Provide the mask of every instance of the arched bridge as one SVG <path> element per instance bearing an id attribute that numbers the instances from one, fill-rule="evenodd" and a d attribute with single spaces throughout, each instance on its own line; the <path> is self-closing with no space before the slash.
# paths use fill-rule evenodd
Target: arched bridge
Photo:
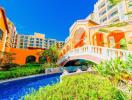
<path id="1" fill-rule="evenodd" d="M 85 46 L 74 49 L 71 50 L 67 53 L 61 58 L 59 59 L 57 63 L 62 66 L 63 66 L 68 62 L 72 60 L 79 59 L 83 59 L 88 60 L 94 62 L 98 64 L 102 61 L 107 60 L 118 58 L 125 60 L 126 60 L 128 55 L 131 54 L 132 54 L 132 51 L 130 51 L 118 49 L 104 47 L 94 46 L 89 45 Z"/>

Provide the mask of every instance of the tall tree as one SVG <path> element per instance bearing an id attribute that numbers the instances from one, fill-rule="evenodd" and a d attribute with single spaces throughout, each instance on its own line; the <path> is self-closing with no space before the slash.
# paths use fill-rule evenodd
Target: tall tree
<path id="1" fill-rule="evenodd" d="M 44 55 L 47 59 L 48 62 L 49 60 L 52 64 L 52 62 L 55 63 L 56 63 L 58 58 L 59 52 L 59 51 L 56 45 L 52 45 L 49 49 L 45 50 L 42 54 L 43 57 Z"/>

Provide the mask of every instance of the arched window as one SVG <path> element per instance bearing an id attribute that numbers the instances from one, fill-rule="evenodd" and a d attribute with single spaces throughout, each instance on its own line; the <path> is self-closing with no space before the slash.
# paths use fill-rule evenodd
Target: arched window
<path id="1" fill-rule="evenodd" d="M 36 57 L 31 55 L 32 56 L 27 56 L 26 59 L 26 63 L 34 63 L 36 61 Z"/>
<path id="2" fill-rule="evenodd" d="M 3 32 L 0 28 L 0 40 L 2 40 Z"/>

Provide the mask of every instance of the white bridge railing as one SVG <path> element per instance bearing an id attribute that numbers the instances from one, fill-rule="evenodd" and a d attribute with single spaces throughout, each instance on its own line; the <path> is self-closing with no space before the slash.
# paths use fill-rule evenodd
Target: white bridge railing
<path id="1" fill-rule="evenodd" d="M 73 56 L 85 55 L 89 55 L 97 57 L 103 60 L 108 60 L 118 58 L 120 57 L 121 59 L 126 60 L 128 55 L 131 54 L 132 54 L 132 51 L 123 50 L 119 49 L 110 48 L 104 47 L 95 46 L 87 45 L 89 46 L 84 46 L 79 48 L 73 49 L 71 50 L 67 53 L 60 59 L 59 59 L 57 63 L 60 64 L 67 59 Z"/>

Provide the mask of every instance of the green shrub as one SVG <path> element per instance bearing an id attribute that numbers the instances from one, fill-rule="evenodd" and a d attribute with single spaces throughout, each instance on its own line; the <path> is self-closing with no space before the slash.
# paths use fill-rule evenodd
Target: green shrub
<path id="1" fill-rule="evenodd" d="M 109 33 L 110 31 L 109 30 L 104 28 L 100 28 L 99 30 L 100 32 L 104 32 Z"/>
<path id="2" fill-rule="evenodd" d="M 126 61 L 121 60 L 120 58 L 108 61 L 105 61 L 101 63 L 96 66 L 94 66 L 95 70 L 97 71 L 102 75 L 111 79 L 115 85 L 117 85 L 119 80 L 122 80 L 123 77 L 125 79 L 132 78 L 132 62 L 131 64 L 132 60 L 132 55 L 130 55 L 128 56 Z"/>
<path id="3" fill-rule="evenodd" d="M 54 63 L 46 63 L 41 66 L 44 68 L 54 68 L 58 67 L 58 65 Z"/>
<path id="4" fill-rule="evenodd" d="M 0 67 L 4 70 L 9 70 L 11 68 L 20 67 L 20 65 L 13 63 L 7 63 L 2 66 Z"/>
<path id="5" fill-rule="evenodd" d="M 107 27 L 120 27 L 128 25 L 128 23 L 126 22 L 121 22 L 119 23 L 111 24 Z"/>
<path id="6" fill-rule="evenodd" d="M 0 71 L 0 80 L 2 80 L 7 79 L 20 77 L 25 76 L 36 74 L 43 73 L 45 72 L 45 69 L 44 68 L 39 66 L 40 67 L 37 66 L 33 66 L 31 65 L 27 67 L 22 66 L 24 67 L 12 68 L 7 71 Z"/>
<path id="7" fill-rule="evenodd" d="M 31 95 L 27 95 L 25 98 L 25 100 L 125 100 L 126 96 L 120 91 L 114 87 L 112 85 L 110 81 L 99 75 L 98 76 L 93 74 L 89 74 L 85 73 L 86 74 L 81 74 L 70 76 L 66 76 L 62 78 L 62 82 L 59 83 L 52 86 L 48 86 L 44 88 L 40 88 L 37 92 L 33 92 Z"/>

